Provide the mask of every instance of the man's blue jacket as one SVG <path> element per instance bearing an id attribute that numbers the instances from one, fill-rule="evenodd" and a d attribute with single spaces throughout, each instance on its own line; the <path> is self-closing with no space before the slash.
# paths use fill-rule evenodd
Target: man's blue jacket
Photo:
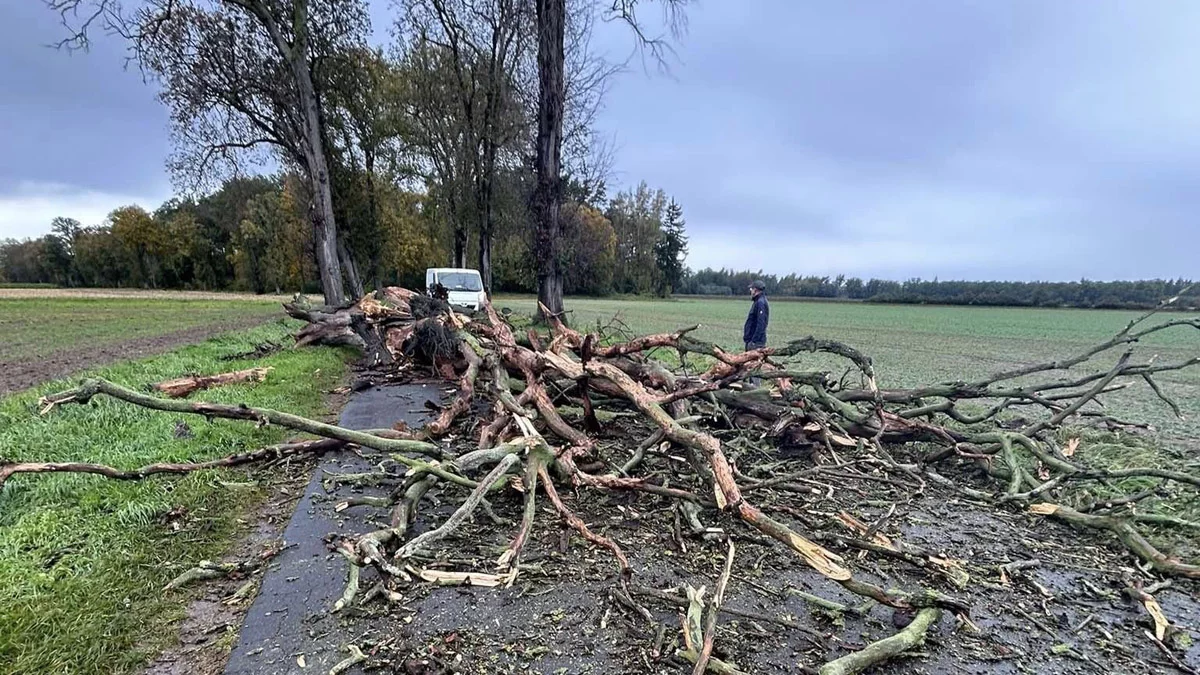
<path id="1" fill-rule="evenodd" d="M 769 306 L 765 294 L 760 293 L 754 300 L 744 326 L 743 335 L 743 342 L 750 344 L 765 345 L 767 338 L 767 329 L 769 318 Z"/>

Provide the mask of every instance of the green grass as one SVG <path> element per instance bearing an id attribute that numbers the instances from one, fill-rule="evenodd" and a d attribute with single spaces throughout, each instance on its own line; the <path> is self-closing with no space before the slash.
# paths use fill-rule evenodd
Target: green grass
<path id="1" fill-rule="evenodd" d="M 192 300 L 113 298 L 102 299 L 48 297 L 44 298 L 0 298 L 0 362 L 35 359 L 68 349 L 104 346 L 138 338 L 156 336 L 202 326 L 234 322 L 253 317 L 268 318 L 279 313 L 279 303 L 271 301 Z"/>
<path id="2" fill-rule="evenodd" d="M 244 475 L 226 470 L 124 483 L 76 473 L 13 477 L 0 495 L 0 671 L 16 673 L 129 673 L 172 640 L 171 623 L 181 618 L 187 594 L 161 594 L 164 583 L 200 559 L 217 557 L 237 533 L 237 518 L 264 496 L 262 488 L 230 486 L 229 480 L 246 481 Z M 67 387 L 83 375 L 0 400 L 0 456 L 7 460 L 92 461 L 130 468 L 156 461 L 203 460 L 275 442 L 285 435 L 282 430 L 223 420 L 186 419 L 195 437 L 177 441 L 171 432 L 180 416 L 152 412 L 101 396 L 88 406 L 66 406 L 40 418 L 34 406 L 39 395 Z M 318 415 L 325 409 L 324 392 L 337 385 L 345 369 L 346 353 L 328 349 L 286 350 L 252 364 L 275 367 L 264 383 L 217 388 L 201 395 L 203 399 L 282 409 L 301 414 Z M 213 372 L 248 367 L 251 361 L 219 361 L 221 355 L 243 351 L 267 340 L 283 340 L 296 323 L 279 321 L 250 330 L 229 334 L 155 358 L 98 369 L 94 373 L 132 387 L 192 372 Z M 166 526 L 161 516 L 177 508 L 186 509 L 185 526 L 177 532 Z"/>

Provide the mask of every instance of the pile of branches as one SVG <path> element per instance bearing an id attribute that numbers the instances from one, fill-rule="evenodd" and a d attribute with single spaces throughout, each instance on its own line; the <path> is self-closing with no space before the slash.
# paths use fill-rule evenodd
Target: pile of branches
<path id="1" fill-rule="evenodd" d="M 293 444 L 196 466 L 228 465 L 352 445 L 385 452 L 406 469 L 402 482 L 384 502 L 392 511 L 387 527 L 339 543 L 353 573 L 342 605 L 355 599 L 359 568 L 374 567 L 386 582 L 371 593 L 385 596 L 390 585 L 422 579 L 439 584 L 512 586 L 534 529 L 539 496 L 544 495 L 562 521 L 591 543 L 612 553 L 619 588 L 626 590 L 634 571 L 620 544 L 592 530 L 559 498 L 560 489 L 647 493 L 679 504 L 696 536 L 704 536 L 703 519 L 730 516 L 789 551 L 831 583 L 874 602 L 908 613 L 912 621 L 898 634 L 821 667 L 820 673 L 855 673 L 920 643 L 927 628 L 945 611 L 969 621 L 970 606 L 948 587 L 885 588 L 871 582 L 828 543 L 904 560 L 953 578 L 954 561 L 881 542 L 863 525 L 859 537 L 823 538 L 769 515 L 755 503 L 758 491 L 811 473 L 754 478 L 749 467 L 739 467 L 726 453 L 730 428 L 774 441 L 779 447 L 804 450 L 815 464 L 872 469 L 919 489 L 930 484 L 996 507 L 1020 510 L 1109 534 L 1148 568 L 1165 577 L 1200 579 L 1200 567 L 1159 551 L 1139 530 L 1141 523 L 1195 525 L 1165 516 L 1103 514 L 1084 501 L 1081 485 L 1143 476 L 1200 489 L 1200 475 L 1152 467 L 1109 469 L 1089 466 L 1056 442 L 1056 429 L 1084 419 L 1123 426 L 1093 405 L 1101 396 L 1141 381 L 1178 414 L 1179 408 L 1156 382 L 1156 375 L 1200 365 L 1200 356 L 1176 363 L 1135 360 L 1132 348 L 1143 337 L 1170 329 L 1200 329 L 1200 319 L 1175 318 L 1152 324 L 1152 311 L 1131 322 L 1112 338 L 1069 358 L 1026 366 L 979 379 L 906 389 L 880 389 L 871 359 L 845 343 L 813 337 L 736 354 L 691 336 L 696 327 L 628 339 L 578 331 L 551 315 L 547 332 L 518 332 L 489 305 L 471 318 L 407 289 L 386 288 L 347 306 L 312 308 L 297 302 L 285 305 L 289 314 L 308 322 L 297 343 L 351 345 L 363 351 L 370 363 L 392 370 L 427 366 L 456 384 L 456 395 L 424 429 L 355 431 L 271 410 L 163 399 L 97 379 L 44 399 L 44 408 L 87 401 L 101 394 L 157 410 L 274 424 L 319 436 L 321 441 Z M 493 494 L 516 489 L 524 501 L 523 515 L 493 570 L 420 570 L 418 553 L 455 533 Z M 695 672 L 737 672 L 713 656 L 714 626 L 735 550 L 730 543 L 722 580 L 711 600 L 689 588 L 681 656 L 695 663 Z M 463 497 L 451 516 L 417 536 L 410 536 L 424 497 L 435 485 L 460 487 Z M 125 479 L 188 468 L 185 464 L 120 471 L 87 465 L 26 464 L 0 466 L 0 486 L 12 473 L 83 470 Z M 596 441 L 612 412 L 648 422 L 646 438 L 629 438 L 619 457 Z M 800 369 L 795 362 L 815 352 L 845 359 L 852 375 Z M 1074 375 L 1071 369 L 1120 348 L 1116 362 L 1094 375 Z M 672 369 L 649 354 L 664 349 L 699 368 Z M 470 432 L 473 448 L 461 452 L 445 438 Z M 1109 504 L 1129 503 L 1143 497 L 1130 494 Z M 565 420 L 568 409 L 584 423 Z M 669 453 L 687 461 L 666 461 Z"/>

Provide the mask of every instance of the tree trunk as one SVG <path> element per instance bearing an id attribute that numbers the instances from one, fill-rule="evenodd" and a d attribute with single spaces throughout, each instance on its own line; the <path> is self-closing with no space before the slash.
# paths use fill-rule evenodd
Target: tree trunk
<path id="1" fill-rule="evenodd" d="M 479 269 L 486 294 L 491 298 L 492 292 L 491 244 L 492 242 L 492 236 L 490 231 L 483 231 L 480 236 L 479 259 Z"/>
<path id="2" fill-rule="evenodd" d="M 249 272 L 252 291 L 256 294 L 261 294 L 265 292 L 265 284 L 263 270 L 262 258 L 257 249 L 257 246 L 251 245 L 246 247 L 250 267 Z"/>
<path id="3" fill-rule="evenodd" d="M 310 150 L 310 160 L 314 167 L 311 171 L 310 186 L 313 192 L 313 209 L 311 214 L 314 228 L 314 246 L 324 299 L 327 305 L 337 305 L 342 303 L 345 298 L 341 267 L 337 252 L 336 220 L 333 213 L 331 192 L 327 167 L 322 150 Z M 317 138 L 318 148 L 321 142 Z"/>
<path id="4" fill-rule="evenodd" d="M 148 287 L 151 283 L 148 270 L 148 266 L 145 259 L 146 255 L 141 246 L 136 249 L 135 258 L 140 282 L 143 287 Z"/>
<path id="5" fill-rule="evenodd" d="M 303 116 L 304 134 L 304 156 L 313 202 L 312 218 L 314 230 L 314 246 L 325 304 L 338 305 L 346 300 L 337 248 L 338 242 L 329 171 L 321 130 L 320 109 L 308 60 L 307 37 L 307 2 L 300 0 L 295 3 L 293 21 L 296 40 L 290 51 L 289 62 L 296 80 L 298 94 Z"/>
<path id="6" fill-rule="evenodd" d="M 452 262 L 452 266 L 458 268 L 465 268 L 467 263 L 467 240 L 468 232 L 465 223 L 455 218 L 454 223 L 454 258 Z"/>
<path id="7" fill-rule="evenodd" d="M 492 292 L 492 281 L 491 248 L 494 226 L 493 197 L 493 178 L 495 170 L 496 144 L 489 140 L 485 142 L 484 171 L 480 178 L 479 193 L 480 220 L 479 269 L 484 289 L 490 298 Z"/>
<path id="8" fill-rule="evenodd" d="M 374 171 L 375 160 L 373 151 L 365 151 L 365 161 L 368 203 L 368 217 L 371 223 L 373 236 L 383 237 L 379 223 L 375 186 Z M 373 281 L 373 290 L 383 289 L 381 274 L 381 264 L 379 247 L 373 248 L 374 253 L 369 272 Z"/>
<path id="9" fill-rule="evenodd" d="M 355 300 L 364 296 L 364 288 L 361 277 L 354 259 L 344 241 L 339 238 L 337 244 L 339 260 L 345 274 L 346 280 Z"/>
<path id="10" fill-rule="evenodd" d="M 537 0 L 539 98 L 536 164 L 537 181 L 534 198 L 534 209 L 536 221 L 535 254 L 537 266 L 538 297 L 541 305 L 554 314 L 561 314 L 563 307 L 563 281 L 559 258 L 560 212 L 561 201 L 560 162 L 564 97 L 564 32 L 565 0 Z M 543 313 L 539 306 L 539 317 Z"/>

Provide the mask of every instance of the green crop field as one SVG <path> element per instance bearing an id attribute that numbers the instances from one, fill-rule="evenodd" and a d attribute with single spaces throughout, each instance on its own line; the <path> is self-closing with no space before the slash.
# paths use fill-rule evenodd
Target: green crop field
<path id="1" fill-rule="evenodd" d="M 87 350 L 140 338 L 147 338 L 215 324 L 244 325 L 256 318 L 268 319 L 282 313 L 276 299 L 246 299 L 243 295 L 221 300 L 210 295 L 195 298 L 182 294 L 129 294 L 119 297 L 92 297 L 68 291 L 38 291 L 0 295 L 0 363 L 41 358 L 66 350 Z"/>
<path id="2" fill-rule="evenodd" d="M 967 380 L 1008 368 L 1069 356 L 1112 336 L 1141 313 L 1124 311 L 888 305 L 850 303 L 775 301 L 771 306 L 769 344 L 778 345 L 790 339 L 810 335 L 841 340 L 873 357 L 882 387 L 905 387 L 951 380 Z M 662 332 L 699 324 L 696 337 L 741 350 L 741 328 L 750 302 L 742 299 L 620 300 L 570 298 L 566 304 L 572 323 L 581 329 L 618 318 L 634 333 Z M 1189 370 L 1162 374 L 1159 379 L 1165 391 L 1177 400 L 1188 420 L 1178 421 L 1143 383 L 1105 397 L 1113 414 L 1154 424 L 1168 441 L 1200 449 L 1200 365 Z M 1158 362 L 1176 362 L 1200 355 L 1200 331 L 1184 327 L 1149 336 L 1138 348 L 1136 358 L 1149 359 L 1157 354 Z M 521 312 L 532 312 L 536 304 L 532 298 L 500 297 L 494 304 Z M 1081 373 L 1108 369 L 1121 354 L 1118 349 L 1076 369 Z M 819 356 L 801 356 L 803 367 L 844 368 L 832 359 Z"/>

